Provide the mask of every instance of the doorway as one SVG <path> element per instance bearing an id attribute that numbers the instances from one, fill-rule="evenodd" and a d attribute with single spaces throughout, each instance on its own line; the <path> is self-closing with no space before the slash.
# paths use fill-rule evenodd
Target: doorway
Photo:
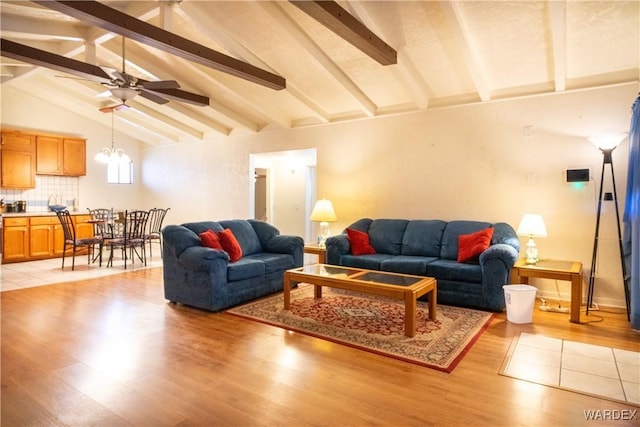
<path id="1" fill-rule="evenodd" d="M 254 176 L 255 182 L 254 186 L 255 190 L 255 197 L 254 218 L 265 222 L 269 222 L 270 215 L 269 214 L 269 169 L 263 168 L 255 168 L 255 172 Z"/>
<path id="2" fill-rule="evenodd" d="M 307 149 L 255 154 L 250 154 L 250 206 L 250 215 L 273 225 L 283 234 L 301 236 L 307 241 L 312 241 L 311 235 L 312 225 L 309 218 L 316 194 L 316 149 Z"/>

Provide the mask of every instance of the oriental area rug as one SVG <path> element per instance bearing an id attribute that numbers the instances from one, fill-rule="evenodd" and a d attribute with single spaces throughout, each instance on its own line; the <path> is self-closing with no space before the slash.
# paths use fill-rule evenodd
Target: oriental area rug
<path id="1" fill-rule="evenodd" d="M 416 335 L 412 338 L 404 336 L 404 303 L 398 300 L 323 287 L 322 299 L 314 299 L 313 286 L 301 283 L 298 288 L 291 291 L 291 310 L 284 310 L 283 295 L 279 294 L 230 309 L 227 313 L 378 354 L 445 372 L 451 372 L 469 350 L 489 324 L 494 314 L 482 311 L 441 305 L 437 306 L 437 321 L 429 320 L 428 303 L 418 301 Z"/>

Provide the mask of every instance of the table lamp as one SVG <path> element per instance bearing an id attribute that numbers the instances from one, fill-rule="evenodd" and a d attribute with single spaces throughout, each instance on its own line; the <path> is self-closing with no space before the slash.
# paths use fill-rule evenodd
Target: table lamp
<path id="1" fill-rule="evenodd" d="M 547 231 L 542 216 L 538 214 L 524 214 L 519 225 L 517 232 L 519 235 L 528 236 L 529 239 L 526 245 L 525 256 L 525 260 L 526 264 L 536 264 L 539 260 L 539 253 L 534 240 L 534 237 L 547 237 Z"/>
<path id="2" fill-rule="evenodd" d="M 337 221 L 337 218 L 331 202 L 326 199 L 322 199 L 317 201 L 311 214 L 310 220 L 320 222 L 321 233 L 318 237 L 318 243 L 320 247 L 324 247 L 326 239 L 330 237 L 329 222 Z"/>

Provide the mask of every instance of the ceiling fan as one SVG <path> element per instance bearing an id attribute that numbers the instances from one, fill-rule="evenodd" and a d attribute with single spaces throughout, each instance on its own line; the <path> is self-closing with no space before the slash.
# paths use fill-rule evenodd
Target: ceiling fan
<path id="1" fill-rule="evenodd" d="M 112 68 L 104 66 L 99 67 L 111 78 L 110 82 L 101 84 L 106 86 L 114 97 L 121 100 L 124 106 L 128 100 L 132 99 L 139 94 L 143 97 L 159 104 L 165 104 L 170 101 L 162 96 L 157 90 L 170 89 L 177 89 L 181 86 L 174 80 L 145 81 L 127 73 L 125 67 L 126 60 L 125 55 L 125 38 L 122 36 L 122 72 Z"/>
<path id="2" fill-rule="evenodd" d="M 114 96 L 122 101 L 121 108 L 126 108 L 126 102 L 139 94 L 143 97 L 159 104 L 164 104 L 172 100 L 188 103 L 199 106 L 209 106 L 209 97 L 181 90 L 177 82 L 173 80 L 149 81 L 127 74 L 124 65 L 125 61 L 124 54 L 124 37 L 123 41 L 123 67 L 121 72 L 112 68 L 97 66 L 28 46 L 2 38 L 0 42 L 2 56 L 13 59 L 71 74 L 78 77 L 100 83 L 107 87 Z M 109 108 L 106 112 L 112 111 Z"/>

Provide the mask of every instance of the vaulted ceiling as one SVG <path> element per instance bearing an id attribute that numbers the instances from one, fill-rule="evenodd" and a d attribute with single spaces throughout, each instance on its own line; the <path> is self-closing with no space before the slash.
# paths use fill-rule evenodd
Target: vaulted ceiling
<path id="1" fill-rule="evenodd" d="M 0 5 L 3 48 L 1 71 L 2 87 L 10 86 L 109 127 L 112 118 L 99 110 L 122 102 L 109 96 L 106 86 L 34 60 L 8 53 L 10 43 L 30 47 L 93 65 L 122 70 L 123 34 L 125 34 L 125 72 L 145 81 L 176 80 L 182 91 L 208 98 L 208 105 L 200 106 L 174 99 L 162 105 L 139 95 L 125 102 L 130 107 L 115 113 L 121 129 L 149 144 L 165 144 L 217 135 L 256 133 L 472 103 L 638 82 L 640 75 L 640 3 L 635 1 L 386 1 L 290 2 L 246 1 L 100 1 L 100 5 L 119 11 L 134 19 L 133 24 L 124 26 L 73 13 L 64 9 L 64 2 L 1 1 Z M 162 31 L 150 38 L 136 24 L 143 24 Z M 195 55 L 176 50 L 188 44 L 197 46 Z M 256 82 L 256 75 L 269 77 L 275 84 Z"/>

